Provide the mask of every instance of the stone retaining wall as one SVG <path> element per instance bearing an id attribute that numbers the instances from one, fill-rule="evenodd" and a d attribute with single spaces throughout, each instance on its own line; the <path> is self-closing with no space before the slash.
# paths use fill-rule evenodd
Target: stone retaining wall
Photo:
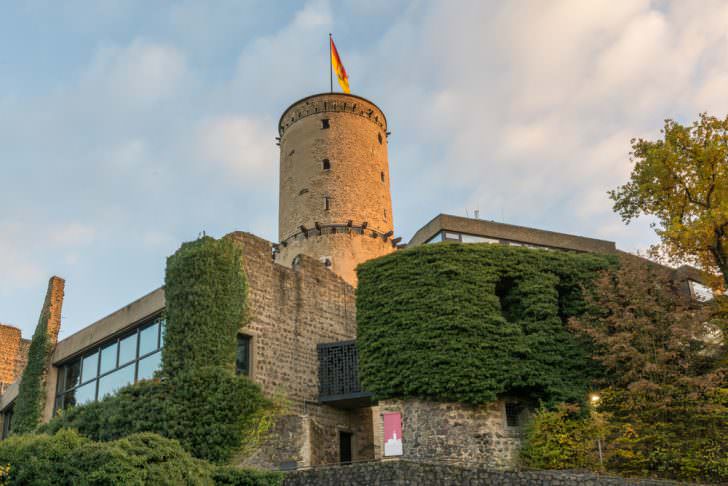
<path id="1" fill-rule="evenodd" d="M 679 484 L 669 481 L 629 479 L 568 471 L 504 471 L 460 466 L 402 461 L 386 461 L 327 467 L 289 473 L 284 482 L 284 486 L 385 486 L 424 485 L 430 486 L 449 485 L 466 485 L 470 486 L 489 485 L 524 486 L 566 486 L 575 485 L 598 486 L 621 486 L 625 485 L 646 486 L 675 486 Z"/>

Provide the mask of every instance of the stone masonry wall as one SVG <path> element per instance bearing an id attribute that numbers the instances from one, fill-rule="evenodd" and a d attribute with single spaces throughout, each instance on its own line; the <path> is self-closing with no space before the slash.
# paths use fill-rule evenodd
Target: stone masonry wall
<path id="1" fill-rule="evenodd" d="M 517 465 L 518 453 L 521 445 L 523 432 L 522 427 L 509 427 L 506 420 L 505 401 L 501 400 L 482 406 L 473 406 L 455 403 L 430 402 L 416 399 L 386 400 L 379 402 L 379 412 L 400 412 L 402 417 L 402 426 L 404 459 L 419 461 L 435 461 L 459 464 L 479 464 L 492 468 L 513 468 Z M 522 425 L 527 420 L 528 408 L 524 407 L 519 420 Z M 382 425 L 375 423 L 375 430 Z"/>
<path id="2" fill-rule="evenodd" d="M 227 235 L 242 247 L 245 269 L 249 283 L 248 304 L 249 320 L 240 332 L 251 336 L 252 371 L 251 378 L 260 385 L 268 396 L 286 396 L 287 413 L 277 421 L 268 442 L 257 452 L 240 463 L 274 470 L 285 464 L 295 463 L 297 466 L 338 463 L 338 434 L 341 430 L 353 433 L 354 457 L 361 460 L 373 458 L 371 431 L 371 414 L 368 408 L 361 410 L 341 410 L 318 403 L 318 363 L 317 344 L 354 339 L 356 334 L 354 289 L 320 262 L 304 255 L 294 268 L 286 268 L 272 261 L 272 243 L 247 233 L 238 232 Z"/>
<path id="3" fill-rule="evenodd" d="M 22 341 L 21 336 L 21 331 L 17 328 L 8 325 L 0 324 L 0 393 L 4 392 L 5 388 L 16 380 L 18 376 L 18 365 L 21 358 L 21 345 Z"/>
<path id="4" fill-rule="evenodd" d="M 281 245 L 281 264 L 288 265 L 300 252 L 313 257 L 332 256 L 333 270 L 351 284 L 356 285 L 354 268 L 362 261 L 394 251 L 392 245 L 368 236 L 350 235 L 346 238 L 324 235 L 309 239 L 294 238 L 302 232 L 301 226 L 311 229 L 319 225 L 346 225 L 351 221 L 352 226 L 361 227 L 364 222 L 368 230 L 381 235 L 393 231 L 393 225 L 385 117 L 376 105 L 359 97 L 337 93 L 327 93 L 303 99 L 291 106 L 282 116 L 280 150 L 279 239 L 287 245 Z M 324 167 L 323 160 L 328 160 L 329 168 Z M 328 124 L 328 128 L 323 128 L 324 119 Z M 325 197 L 330 202 L 326 208 Z"/>
<path id="5" fill-rule="evenodd" d="M 407 486 L 411 485 L 444 486 L 460 485 L 481 486 L 503 485 L 508 486 L 625 486 L 629 485 L 642 486 L 676 486 L 680 483 L 668 481 L 631 479 L 567 471 L 532 470 L 526 471 L 502 471 L 483 468 L 394 460 L 396 461 L 376 462 L 314 469 L 289 473 L 284 480 L 284 486 L 368 486 L 372 485 L 387 486 Z"/>

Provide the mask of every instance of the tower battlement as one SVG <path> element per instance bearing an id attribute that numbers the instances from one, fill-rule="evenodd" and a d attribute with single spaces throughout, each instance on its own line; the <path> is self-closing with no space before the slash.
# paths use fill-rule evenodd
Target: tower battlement
<path id="1" fill-rule="evenodd" d="M 355 95 L 340 93 L 322 93 L 304 98 L 294 103 L 284 111 L 279 121 L 278 130 L 281 137 L 292 124 L 305 117 L 325 113 L 331 113 L 342 112 L 354 114 L 369 120 L 375 124 L 386 133 L 387 127 L 386 117 L 379 107 L 367 99 Z"/>

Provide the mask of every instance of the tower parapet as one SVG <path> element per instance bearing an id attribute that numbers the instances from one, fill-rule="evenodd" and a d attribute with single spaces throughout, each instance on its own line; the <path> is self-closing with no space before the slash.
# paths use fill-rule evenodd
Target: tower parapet
<path id="1" fill-rule="evenodd" d="M 356 285 L 355 267 L 360 263 L 393 251 L 392 237 L 393 228 L 387 147 L 387 124 L 385 115 L 375 104 L 361 97 L 340 93 L 325 93 L 307 97 L 294 103 L 284 111 L 278 126 L 280 138 L 279 251 L 277 258 L 278 263 L 290 266 L 297 254 L 305 254 L 322 260 L 350 284 Z"/>

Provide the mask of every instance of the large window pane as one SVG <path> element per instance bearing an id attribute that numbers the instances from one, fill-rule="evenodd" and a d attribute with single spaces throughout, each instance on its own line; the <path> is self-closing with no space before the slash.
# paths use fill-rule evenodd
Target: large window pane
<path id="1" fill-rule="evenodd" d="M 135 333 L 120 340 L 119 347 L 119 365 L 123 365 L 135 359 L 136 357 L 136 341 L 137 335 Z"/>
<path id="2" fill-rule="evenodd" d="M 160 368 L 161 362 L 161 352 L 158 352 L 140 360 L 138 365 L 137 380 L 152 379 L 155 371 Z"/>
<path id="3" fill-rule="evenodd" d="M 83 378 L 82 378 L 84 382 L 96 377 L 98 368 L 98 352 L 96 352 L 83 358 Z"/>
<path id="4" fill-rule="evenodd" d="M 65 379 L 64 383 L 65 389 L 69 389 L 76 386 L 80 383 L 80 361 L 76 361 L 65 366 Z"/>
<path id="5" fill-rule="evenodd" d="M 64 408 L 75 405 L 79 405 L 93 401 L 95 399 L 96 381 L 95 381 L 79 387 L 67 393 L 64 398 Z"/>
<path id="6" fill-rule="evenodd" d="M 99 400 L 106 396 L 114 393 L 119 389 L 128 384 L 133 383 L 134 379 L 134 365 L 132 364 L 99 378 L 99 387 L 98 398 Z"/>
<path id="7" fill-rule="evenodd" d="M 155 322 L 153 325 L 143 328 L 140 332 L 139 355 L 142 356 L 145 354 L 155 351 L 157 349 L 158 339 L 158 324 Z"/>
<path id="8" fill-rule="evenodd" d="M 116 366 L 117 345 L 116 341 L 111 344 L 101 349 L 100 370 L 100 374 L 113 370 Z"/>

